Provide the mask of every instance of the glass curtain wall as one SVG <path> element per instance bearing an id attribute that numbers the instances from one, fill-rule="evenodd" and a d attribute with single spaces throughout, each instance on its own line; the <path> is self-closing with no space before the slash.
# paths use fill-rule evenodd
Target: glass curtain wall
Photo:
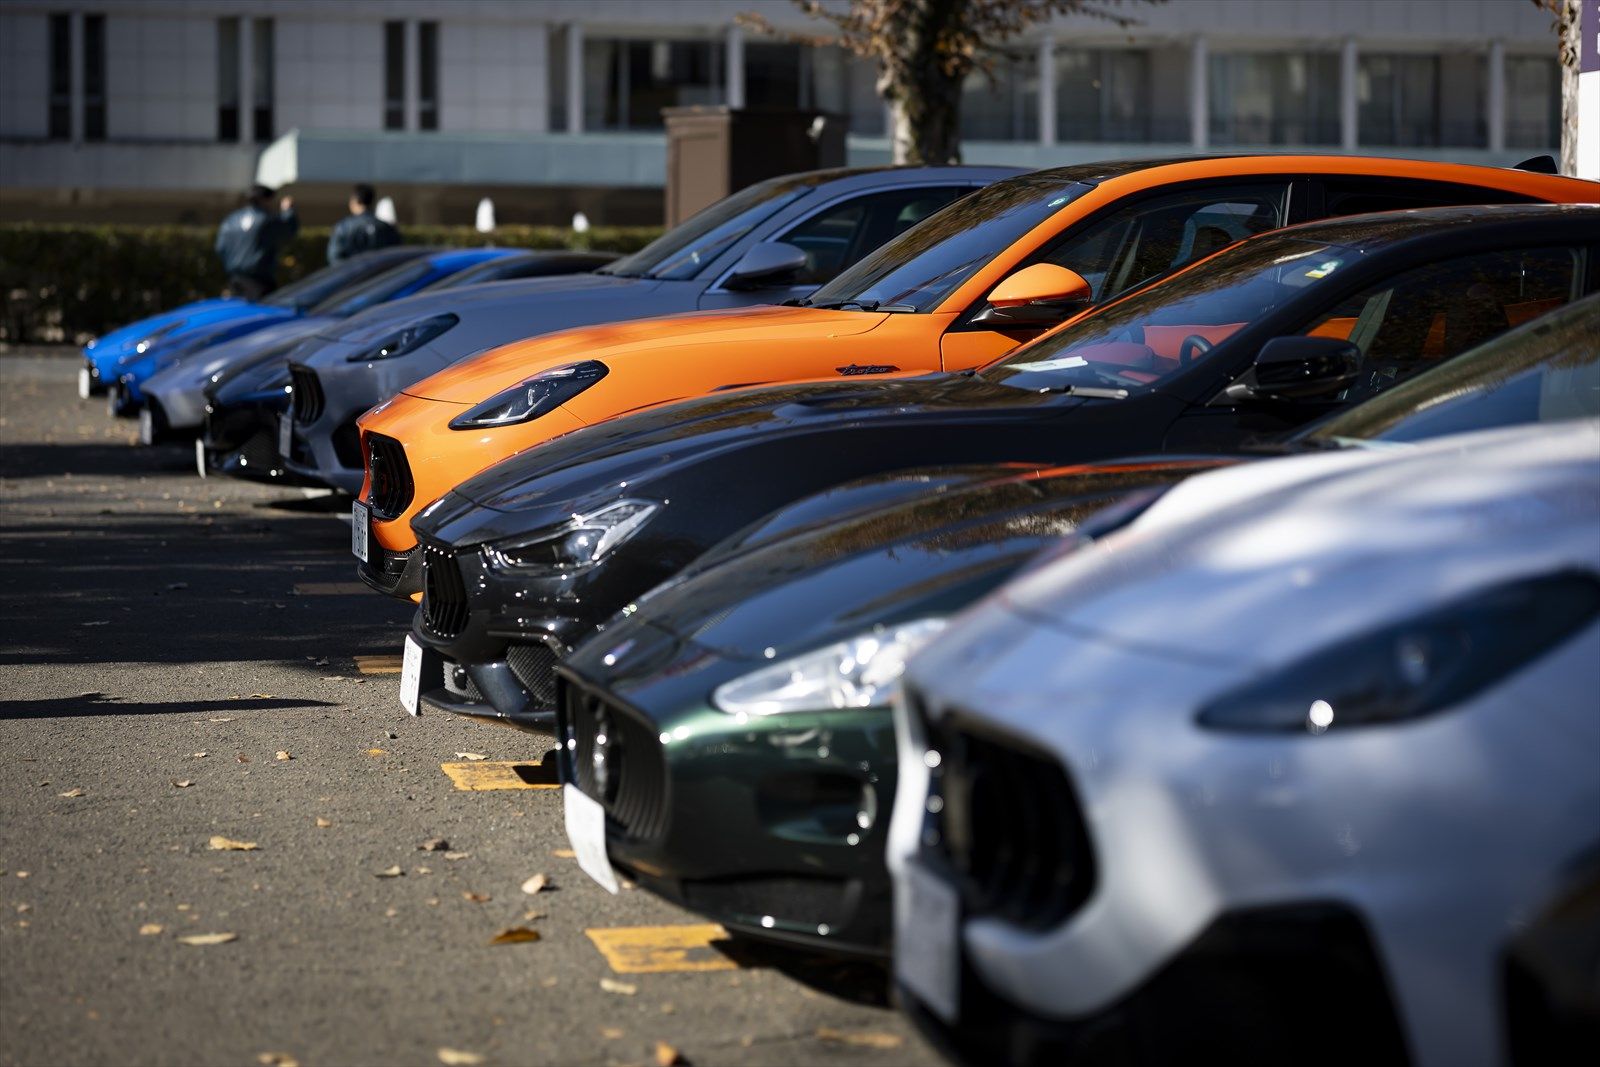
<path id="1" fill-rule="evenodd" d="M 584 42 L 585 128 L 591 130 L 651 130 L 664 128 L 661 110 L 668 107 L 721 104 L 725 102 L 724 42 L 720 39 L 683 39 L 649 40 L 613 38 L 586 38 Z"/>
<path id="2" fill-rule="evenodd" d="M 1437 56 L 1410 54 L 1362 54 L 1359 58 L 1357 86 L 1359 133 L 1361 143 L 1388 146 L 1436 146 L 1444 143 L 1441 137 L 1439 100 L 1440 64 Z"/>
<path id="3" fill-rule="evenodd" d="M 1209 63 L 1209 118 L 1211 142 L 1217 145 L 1337 144 L 1339 140 L 1339 56 L 1335 53 L 1213 53 Z"/>
<path id="4" fill-rule="evenodd" d="M 1505 60 L 1506 100 L 1506 144 L 1511 147 L 1549 149 L 1560 144 L 1560 70 L 1555 60 L 1539 56 L 1507 56 Z"/>
<path id="5" fill-rule="evenodd" d="M 991 57 L 991 70 L 974 69 L 963 84 L 961 101 L 960 134 L 963 139 L 994 141 L 1028 141 L 1037 139 L 1039 79 L 1036 51 L 1006 53 Z"/>
<path id="6" fill-rule="evenodd" d="M 1160 114 L 1154 93 L 1152 52 L 1144 49 L 1068 49 L 1055 51 L 1056 136 L 1060 142 L 1115 142 L 1188 141 L 1189 135 L 1187 120 Z"/>

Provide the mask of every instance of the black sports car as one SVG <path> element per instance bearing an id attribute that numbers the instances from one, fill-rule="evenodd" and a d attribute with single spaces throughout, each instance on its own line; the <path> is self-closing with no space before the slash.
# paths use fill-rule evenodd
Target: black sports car
<path id="1" fill-rule="evenodd" d="M 413 523 L 424 552 L 424 598 L 412 635 L 429 654 L 421 669 L 421 693 L 431 706 L 549 729 L 555 698 L 549 671 L 560 654 L 737 528 L 799 497 L 867 475 L 928 465 L 1013 461 L 1077 463 L 1133 454 L 1215 452 L 1288 430 L 1363 399 L 1595 288 L 1600 208 L 1543 205 L 1428 209 L 1312 223 L 1248 239 L 1149 288 L 1090 312 L 977 372 L 842 384 L 836 382 L 753 389 L 662 406 L 582 430 L 504 461 L 429 506 Z"/>
<path id="2" fill-rule="evenodd" d="M 608 810 L 604 855 L 640 883 L 737 931 L 847 951 L 880 951 L 888 945 L 890 886 L 881 851 L 897 764 L 888 705 L 906 657 L 952 615 L 1007 580 L 1039 551 L 1063 553 L 1135 519 L 1168 485 L 1238 457 L 1137 459 L 1043 472 L 1002 467 L 939 468 L 870 478 L 795 502 L 728 538 L 578 648 L 558 667 L 558 753 L 564 778 Z M 1262 451 L 1261 455 L 1393 445 L 1519 423 L 1600 416 L 1600 297 L 1591 295 Z"/>

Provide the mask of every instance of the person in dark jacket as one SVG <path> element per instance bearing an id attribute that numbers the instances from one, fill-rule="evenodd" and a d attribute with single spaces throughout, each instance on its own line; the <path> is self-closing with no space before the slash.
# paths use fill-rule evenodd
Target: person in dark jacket
<path id="1" fill-rule="evenodd" d="M 270 212 L 275 191 L 260 184 L 251 187 L 246 204 L 226 217 L 220 227 L 214 247 L 228 276 L 228 284 L 231 291 L 250 300 L 257 300 L 274 290 L 278 255 L 281 245 L 292 239 L 300 227 L 290 196 L 281 197 L 276 214 Z"/>
<path id="2" fill-rule="evenodd" d="M 372 185 L 363 183 L 355 185 L 349 203 L 350 214 L 336 225 L 330 237 L 327 249 L 327 260 L 331 265 L 358 253 L 400 244 L 401 236 L 396 227 L 376 217 L 372 210 L 377 196 Z"/>

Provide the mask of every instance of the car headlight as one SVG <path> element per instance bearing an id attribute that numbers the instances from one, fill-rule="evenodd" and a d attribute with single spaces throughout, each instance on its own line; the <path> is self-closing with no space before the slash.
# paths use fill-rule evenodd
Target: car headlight
<path id="1" fill-rule="evenodd" d="M 608 368 L 602 363 L 592 360 L 547 369 L 494 396 L 452 420 L 448 425 L 454 430 L 469 430 L 494 427 L 530 421 L 565 403 L 607 376 Z"/>
<path id="2" fill-rule="evenodd" d="M 393 332 L 367 348 L 346 357 L 347 362 L 367 362 L 392 358 L 405 355 L 428 343 L 458 324 L 460 318 L 452 313 L 445 313 L 412 323 Z"/>
<path id="3" fill-rule="evenodd" d="M 928 618 L 885 627 L 776 663 L 716 688 L 711 702 L 722 711 L 735 714 L 763 715 L 848 708 L 887 708 L 909 657 L 945 628 L 944 618 Z"/>
<path id="4" fill-rule="evenodd" d="M 634 499 L 623 499 L 586 515 L 575 515 L 568 521 L 524 537 L 486 544 L 482 551 L 489 564 L 499 569 L 556 572 L 578 569 L 593 564 L 635 533 L 659 510 L 660 505 L 654 502 Z"/>
<path id="5" fill-rule="evenodd" d="M 1579 632 L 1600 614 L 1600 580 L 1590 573 L 1569 571 L 1501 584 L 1422 614 L 1323 649 L 1267 677 L 1245 685 L 1211 702 L 1198 714 L 1201 725 L 1226 730 L 1323 733 L 1327 730 L 1411 720 L 1459 705 Z"/>

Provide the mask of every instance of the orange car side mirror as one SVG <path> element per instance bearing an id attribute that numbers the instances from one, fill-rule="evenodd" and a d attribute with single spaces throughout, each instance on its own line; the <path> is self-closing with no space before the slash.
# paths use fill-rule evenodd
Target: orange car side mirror
<path id="1" fill-rule="evenodd" d="M 1018 271 L 1001 281 L 988 295 L 986 308 L 972 320 L 976 323 L 991 324 L 1001 328 L 1042 327 L 1059 322 L 1083 309 L 1092 301 L 1092 288 L 1082 276 L 1071 269 L 1047 263 L 1037 263 Z"/>

